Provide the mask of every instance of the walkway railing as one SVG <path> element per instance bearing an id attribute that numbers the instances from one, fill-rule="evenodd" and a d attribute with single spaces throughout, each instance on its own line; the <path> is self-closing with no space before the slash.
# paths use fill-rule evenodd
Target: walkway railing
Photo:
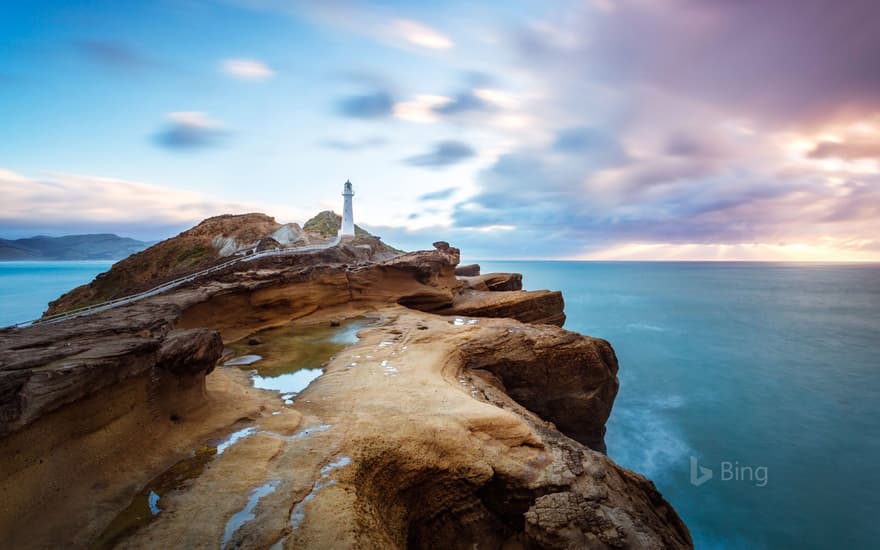
<path id="1" fill-rule="evenodd" d="M 24 327 L 36 324 L 49 324 L 63 321 L 68 319 L 92 314 L 135 302 L 150 297 L 157 295 L 207 275 L 224 269 L 235 264 L 253 261 L 265 257 L 289 255 L 330 248 L 338 245 L 342 237 L 338 235 L 333 241 L 316 245 L 310 245 L 303 247 L 269 250 L 238 257 L 211 267 L 164 283 L 146 291 L 96 304 L 91 305 L 36 319 L 14 324 L 9 327 Z"/>

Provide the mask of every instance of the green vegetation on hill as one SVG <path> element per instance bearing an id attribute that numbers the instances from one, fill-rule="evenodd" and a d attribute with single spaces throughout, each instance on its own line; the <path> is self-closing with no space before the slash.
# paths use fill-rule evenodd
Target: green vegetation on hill
<path id="1" fill-rule="evenodd" d="M 331 211 L 327 210 L 321 212 L 306 222 L 303 226 L 303 230 L 317 234 L 325 238 L 330 238 L 336 236 L 341 226 L 341 216 Z M 371 234 L 357 225 L 355 225 L 355 236 L 371 236 Z"/>

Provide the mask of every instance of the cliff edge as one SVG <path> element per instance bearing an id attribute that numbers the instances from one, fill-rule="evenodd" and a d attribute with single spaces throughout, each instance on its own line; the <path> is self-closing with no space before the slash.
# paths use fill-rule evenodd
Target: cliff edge
<path id="1" fill-rule="evenodd" d="M 604 431 L 618 388 L 618 362 L 610 343 L 565 330 L 562 296 L 550 291 L 524 291 L 516 274 L 458 278 L 455 273 L 460 251 L 441 241 L 431 250 L 391 256 L 376 237 L 298 255 L 261 258 L 155 297 L 87 317 L 0 332 L 0 533 L 15 548 L 41 548 L 64 541 L 75 546 L 154 548 L 159 546 L 272 548 L 692 548 L 687 528 L 649 480 L 614 463 L 604 453 Z M 323 373 L 300 392 L 286 396 L 253 388 L 249 372 L 234 366 L 217 366 L 225 346 L 248 341 L 289 353 L 284 337 L 272 345 L 272 330 L 306 331 L 310 326 L 338 324 L 345 319 L 368 319 L 355 344 L 336 353 L 323 365 Z"/>

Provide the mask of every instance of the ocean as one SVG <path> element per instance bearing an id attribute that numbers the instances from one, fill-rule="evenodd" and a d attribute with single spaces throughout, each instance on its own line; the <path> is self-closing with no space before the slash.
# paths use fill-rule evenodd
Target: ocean
<path id="1" fill-rule="evenodd" d="M 880 294 L 880 265 L 723 263 L 564 262 L 480 262 L 484 271 L 522 272 L 526 289 L 559 289 L 564 293 L 567 329 L 610 340 L 619 358 L 621 387 L 607 426 L 608 455 L 617 462 L 651 478 L 688 524 L 698 548 L 818 548 L 877 548 L 880 528 L 876 515 L 880 507 Z"/>
<path id="2" fill-rule="evenodd" d="M 68 291 L 80 285 L 90 282 L 96 275 L 109 269 L 113 261 L 15 261 L 13 262 L 0 262 L 0 327 L 16 323 L 39 318 L 47 308 L 48 303 Z"/>
<path id="3" fill-rule="evenodd" d="M 698 548 L 801 548 L 874 548 L 880 538 L 880 523 L 874 518 L 880 507 L 880 394 L 880 265 L 727 263 L 557 262 L 480 262 L 484 271 L 523 272 L 526 289 L 559 289 L 565 296 L 568 329 L 609 340 L 619 356 L 621 388 L 607 427 L 608 455 L 617 462 L 651 478 L 688 524 Z M 48 301 L 110 267 L 111 262 L 0 262 L 0 326 L 40 316 Z"/>

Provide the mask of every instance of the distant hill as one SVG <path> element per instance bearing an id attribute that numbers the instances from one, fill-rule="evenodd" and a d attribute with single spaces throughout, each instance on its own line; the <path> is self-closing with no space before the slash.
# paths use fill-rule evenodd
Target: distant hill
<path id="1" fill-rule="evenodd" d="M 150 243 L 118 236 L 114 234 L 88 234 L 57 237 L 41 236 L 12 240 L 0 239 L 0 261 L 29 260 L 118 260 L 140 251 L 148 247 Z"/>

